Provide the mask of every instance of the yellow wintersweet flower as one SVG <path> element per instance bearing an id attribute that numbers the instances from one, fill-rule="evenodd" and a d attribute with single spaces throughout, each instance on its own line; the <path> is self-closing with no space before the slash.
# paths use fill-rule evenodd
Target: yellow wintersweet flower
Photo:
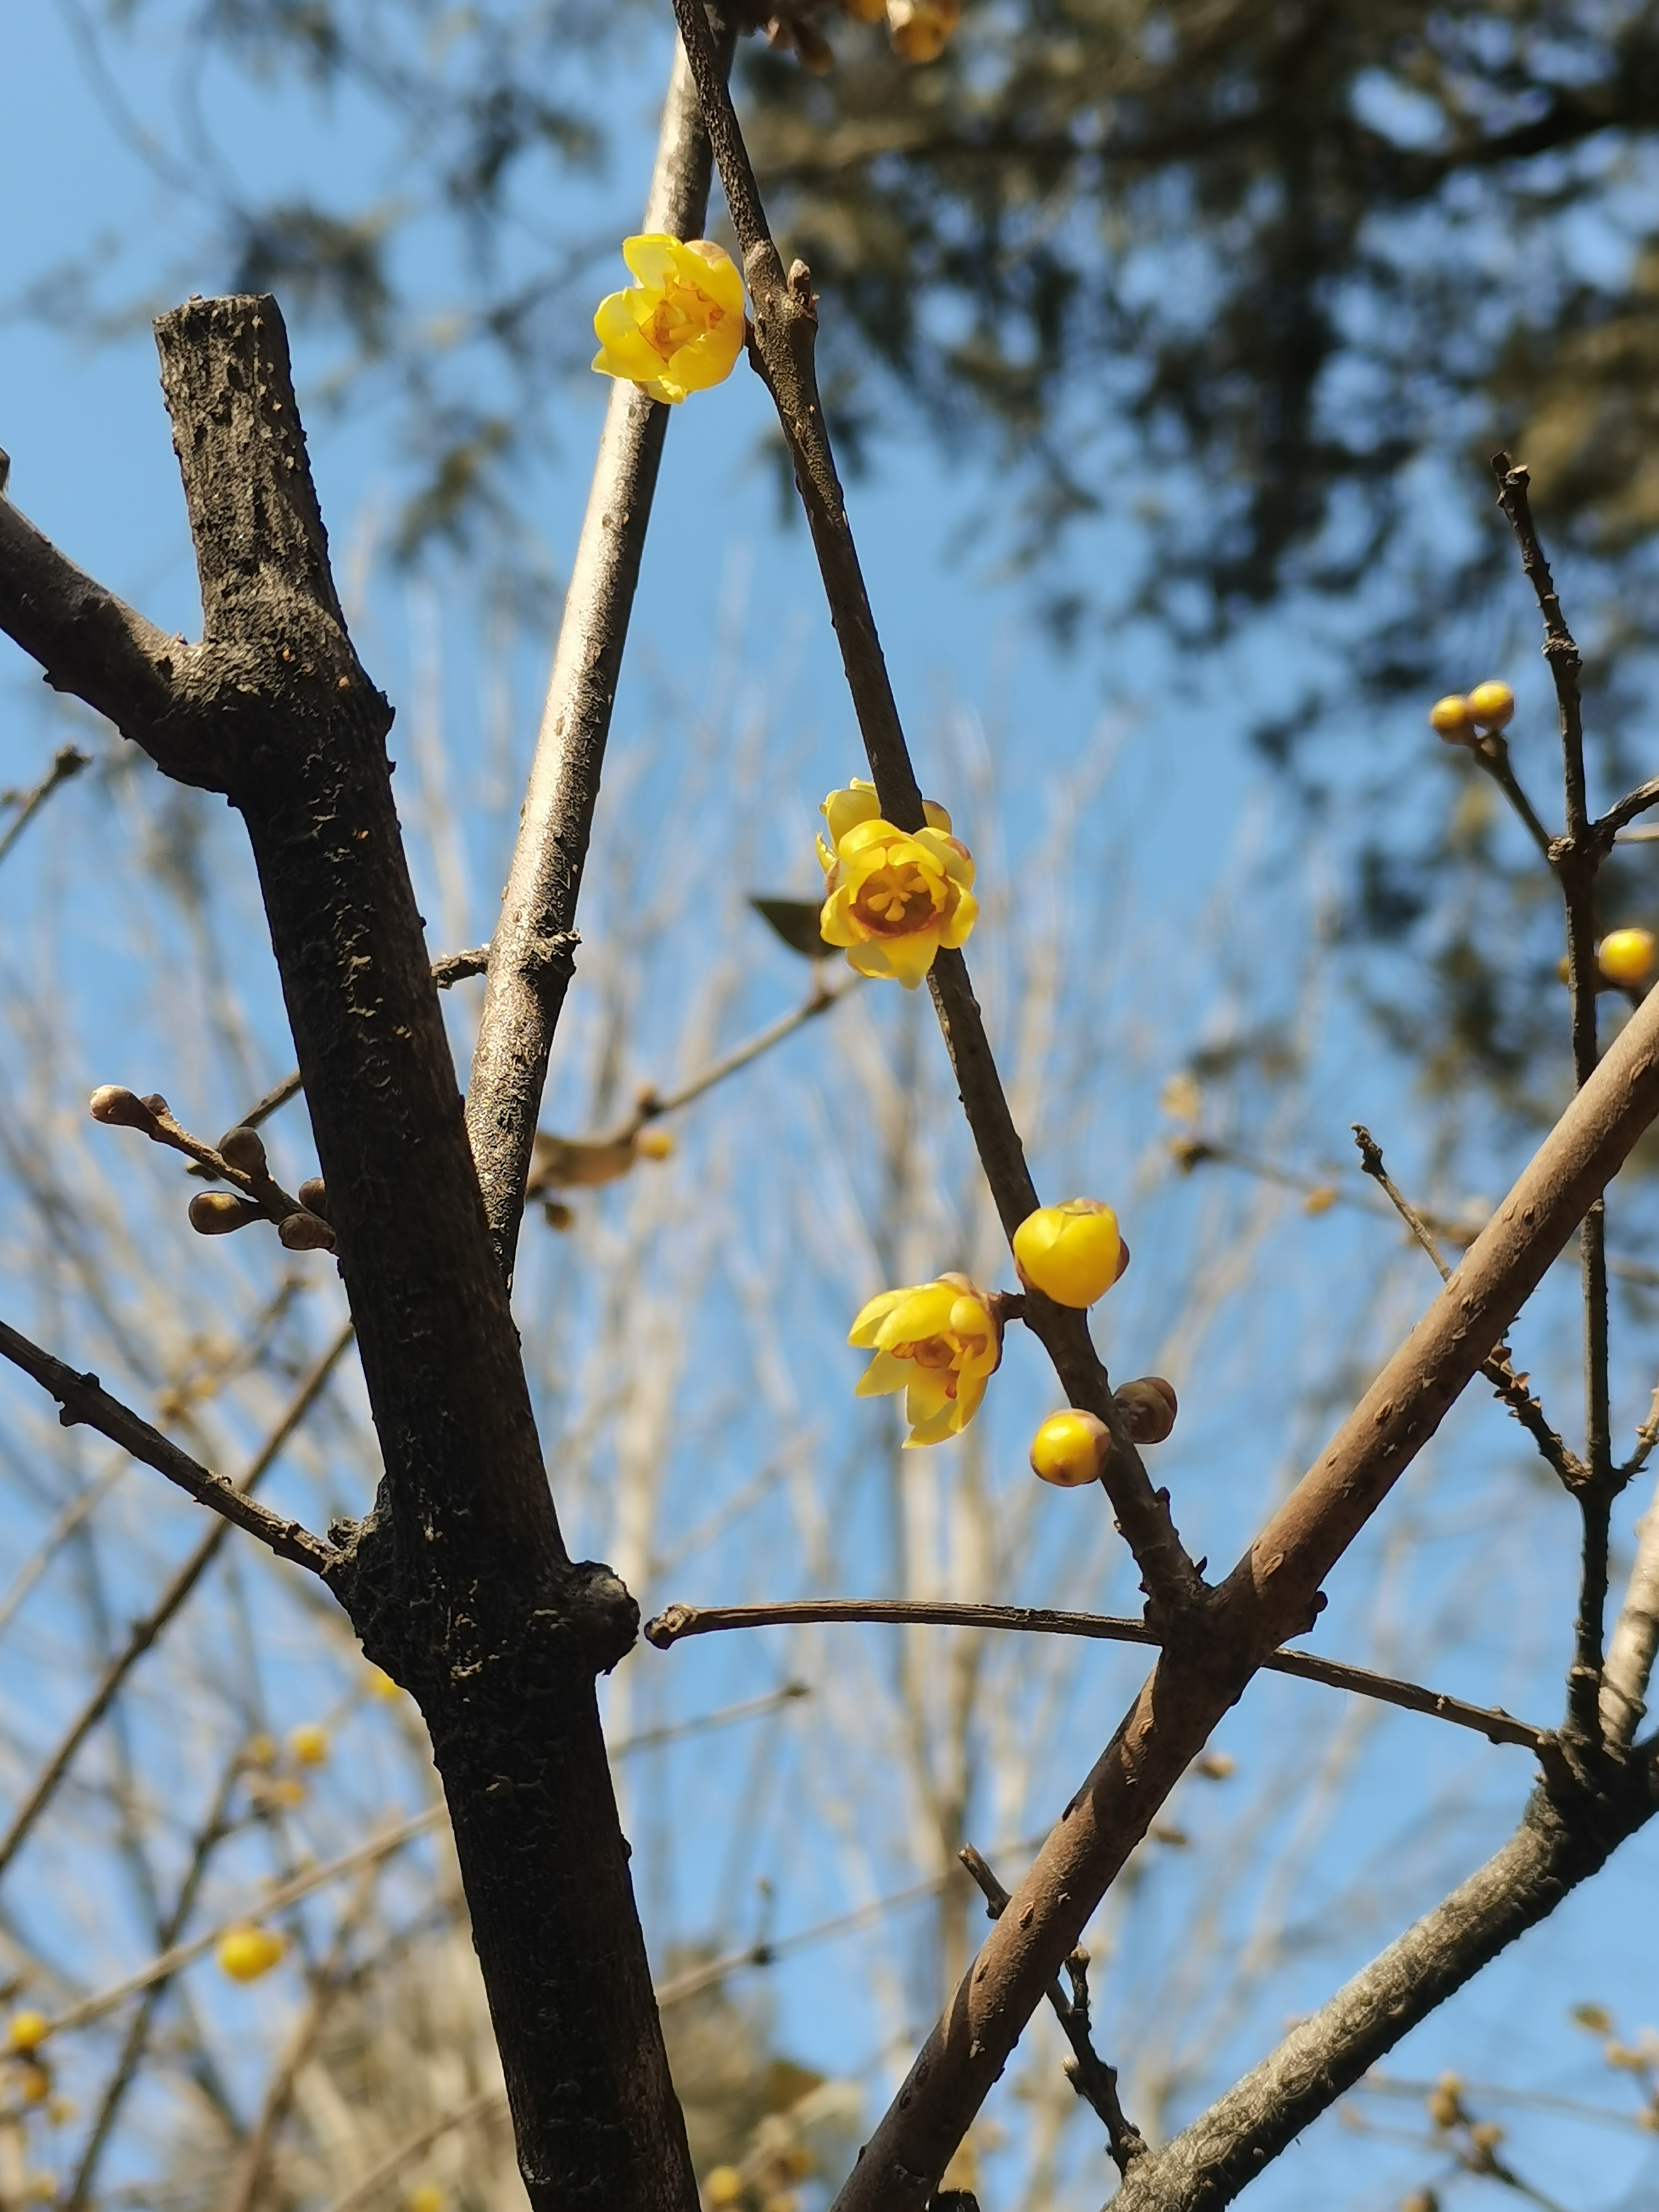
<path id="1" fill-rule="evenodd" d="M 743 348 L 745 330 L 742 276 L 725 249 L 705 239 L 683 241 L 666 234 L 643 234 L 623 240 L 623 257 L 639 283 L 603 299 L 594 316 L 594 329 L 601 343 L 592 365 L 595 371 L 639 385 L 659 401 L 678 404 L 692 391 L 709 388 L 728 378 Z"/>
<path id="2" fill-rule="evenodd" d="M 315 1766 L 326 1764 L 331 1747 L 329 1730 L 320 1723 L 313 1723 L 298 1725 L 289 1733 L 288 1747 L 290 1756 L 300 1765 Z"/>
<path id="3" fill-rule="evenodd" d="M 911 835 L 883 819 L 872 785 L 856 778 L 849 787 L 831 793 L 822 804 L 830 838 L 818 837 L 818 854 L 826 872 L 826 897 L 819 920 L 823 941 L 845 950 L 850 964 L 866 975 L 895 978 L 911 989 L 925 978 L 940 946 L 957 947 L 965 942 L 977 917 L 974 863 L 966 848 L 952 836 L 949 813 L 933 801 L 923 802 L 926 826 Z"/>
<path id="4" fill-rule="evenodd" d="M 6 2046 L 10 2052 L 20 2054 L 32 2053 L 45 2041 L 50 2031 L 50 2024 L 46 2016 L 37 2010 L 26 2008 L 15 2013 L 8 2024 Z"/>
<path id="5" fill-rule="evenodd" d="M 856 1395 L 872 1397 L 906 1389 L 906 1418 L 910 1425 L 905 1448 L 934 1444 L 962 1431 L 978 1409 L 989 1376 L 1000 1362 L 1002 1330 L 985 1296 L 966 1275 L 952 1273 L 929 1284 L 884 1291 L 867 1302 L 856 1318 L 847 1340 L 856 1348 L 873 1350 L 875 1356 L 857 1385 Z"/>
<path id="6" fill-rule="evenodd" d="M 280 1961 L 287 1948 L 283 1937 L 276 1931 L 244 1923 L 225 1931 L 216 1948 L 216 1960 L 223 1973 L 238 1982 L 249 1983 L 263 1976 Z"/>
<path id="7" fill-rule="evenodd" d="M 1016 1268 L 1023 1282 L 1063 1305 L 1080 1310 L 1092 1304 L 1110 1289 L 1121 1274 L 1127 1258 L 1114 1211 L 1099 1200 L 1076 1199 L 1036 1211 L 1021 1224 L 1012 1240 Z"/>

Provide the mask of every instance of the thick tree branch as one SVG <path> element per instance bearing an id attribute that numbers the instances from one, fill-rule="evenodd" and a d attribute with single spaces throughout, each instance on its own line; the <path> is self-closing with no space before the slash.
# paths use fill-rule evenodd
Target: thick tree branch
<path id="1" fill-rule="evenodd" d="M 715 1608 L 673 1604 L 645 1625 L 643 1634 L 654 1647 L 665 1650 L 686 1638 L 763 1626 L 856 1623 L 962 1626 L 989 1630 L 1072 1636 L 1097 1640 L 1152 1645 L 1162 1640 L 1145 1622 L 1134 1619 L 977 1603 L 932 1601 L 845 1599 L 791 1601 Z M 1497 1708 L 1483 1708 L 1413 1683 L 1304 1652 L 1279 1649 L 1261 1660 L 1262 1669 L 1314 1682 L 1449 1722 L 1498 1742 L 1514 1744 L 1547 1757 L 1551 1735 Z"/>
<path id="2" fill-rule="evenodd" d="M 837 2212 L 918 2212 L 1103 1893 L 1217 1723 L 1275 1645 L 1305 1629 L 1318 1608 L 1321 1583 L 1443 1419 L 1659 1107 L 1659 1009 L 1650 998 L 1637 1012 L 1416 1328 L 1220 1589 L 1216 1613 L 1168 1648 L 1119 1729 L 1039 1852 L 1008 1913 L 997 1923 L 837 2199 Z"/>
<path id="3" fill-rule="evenodd" d="M 1581 1807 L 1570 1818 L 1541 1791 L 1535 1794 L 1516 1834 L 1498 1853 L 1286 2037 L 1277 2051 L 1161 2151 L 1138 2163 L 1111 2200 L 1110 2212 L 1211 2212 L 1229 2203 L 1300 2133 L 1400 2040 L 1521 1935 L 1548 1916 L 1568 1893 L 1599 1870 L 1614 1849 L 1659 1808 L 1659 1781 L 1650 1760 L 1630 1777 L 1615 1802 Z"/>
<path id="4" fill-rule="evenodd" d="M 1601 1686 L 1601 1719 L 1606 1741 L 1614 1747 L 1629 1747 L 1646 1711 L 1646 1698 L 1659 1642 L 1659 1485 L 1645 1515 L 1638 1524 L 1638 1547 L 1621 1609 L 1608 1644 Z"/>
<path id="5" fill-rule="evenodd" d="M 511 1279 L 551 1042 L 574 968 L 577 908 L 611 721 L 670 409 L 630 383 L 612 383 L 503 903 L 490 950 L 489 979 L 466 1097 L 467 1127 L 493 1238 L 504 1274 Z M 642 229 L 690 239 L 702 234 L 710 183 L 710 153 L 696 93 L 677 50 Z M 728 23 L 720 33 L 719 67 L 729 70 L 734 32 Z"/>
<path id="6" fill-rule="evenodd" d="M 817 316 L 809 270 L 799 262 L 786 274 L 765 217 L 752 168 L 702 0 L 672 0 L 683 43 L 696 84 L 743 258 L 753 312 L 751 356 L 774 399 L 811 532 L 851 696 L 883 814 L 902 830 L 923 826 L 923 802 L 903 732 L 849 523 L 815 375 Z M 1070 1403 L 1098 1417 L 1110 1430 L 1114 1444 L 1100 1478 L 1141 1571 L 1153 1618 L 1174 1619 L 1203 1601 L 1206 1586 L 1174 1529 L 1167 1492 L 1156 1490 L 1115 1404 L 1106 1370 L 1095 1352 L 1085 1316 L 1031 1293 L 1025 1320 L 1048 1350 Z M 928 982 L 975 1146 L 1005 1231 L 1009 1237 L 1040 1203 L 962 953 L 943 948 L 935 957 Z"/>

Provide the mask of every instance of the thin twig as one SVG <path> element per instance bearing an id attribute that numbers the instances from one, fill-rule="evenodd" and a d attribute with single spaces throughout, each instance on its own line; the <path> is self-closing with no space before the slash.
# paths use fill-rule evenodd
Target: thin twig
<path id="1" fill-rule="evenodd" d="M 1121 2174 L 1148 2151 L 1145 2137 L 1124 2113 L 1117 2090 L 1117 2070 L 1100 2057 L 1092 2044 L 1086 1982 L 1087 1954 L 1079 1951 L 1066 1962 L 1074 1995 L 1069 1998 L 1056 1978 L 1046 1995 L 1073 2053 L 1065 2069 L 1076 2093 L 1093 2108 L 1107 2130 L 1109 2151 Z M 963 1844 L 957 1856 L 986 1898 L 988 1918 L 998 1920 L 1009 1902 L 1009 1894 L 985 1858 L 971 1844 Z"/>
<path id="2" fill-rule="evenodd" d="M 313 1534 L 299 1522 L 270 1511 L 247 1496 L 246 1487 L 205 1468 L 103 1389 L 94 1375 L 79 1373 L 0 1322 L 0 1353 L 27 1372 L 60 1402 L 63 1426 L 89 1425 L 165 1476 L 200 1504 L 256 1538 L 277 1556 L 325 1577 L 339 1556 L 336 1547 Z"/>
<path id="3" fill-rule="evenodd" d="M 50 1801 L 82 1744 L 103 1717 L 139 1659 L 154 1645 L 191 1595 L 229 1533 L 231 1520 L 219 1517 L 177 1571 L 151 1611 L 134 1626 L 125 1648 L 110 1662 L 100 1680 L 50 1756 L 0 1842 L 0 1875 L 4 1872 Z M 293 1398 L 235 1487 L 235 1493 L 245 1504 L 315 1403 L 353 1337 L 348 1322 L 298 1386 Z M 13 1333 L 0 1326 L 0 1350 Z M 146 1425 L 128 1415 L 140 1431 Z"/>
<path id="4" fill-rule="evenodd" d="M 1590 822 L 1588 811 L 1580 681 L 1581 657 L 1563 612 L 1530 507 L 1528 471 L 1502 451 L 1492 459 L 1499 504 L 1509 520 L 1543 619 L 1544 645 L 1557 696 L 1563 763 L 1565 832 L 1549 854 L 1565 907 L 1571 1042 L 1576 1084 L 1583 1090 L 1598 1060 L 1596 876 L 1609 842 Z M 1611 1510 L 1620 1484 L 1613 1465 L 1608 1366 L 1608 1312 L 1604 1201 L 1598 1199 L 1584 1217 L 1580 1237 L 1583 1304 L 1586 1481 L 1578 1489 L 1583 1526 L 1582 1559 L 1573 1662 L 1567 1678 L 1570 1725 L 1588 1741 L 1597 1738 L 1608 1573 Z"/>
<path id="5" fill-rule="evenodd" d="M 1477 763 L 1488 774 L 1504 793 L 1543 858 L 1553 865 L 1556 842 L 1540 819 L 1515 773 L 1507 741 L 1500 732 L 1486 732 L 1470 747 Z"/>
<path id="6" fill-rule="evenodd" d="M 770 1626 L 854 1623 L 955 1626 L 1022 1632 L 1065 1635 L 1156 1647 L 1164 1640 L 1142 1620 L 1044 1609 L 939 1601 L 826 1599 L 714 1607 L 673 1604 L 645 1625 L 642 1633 L 655 1648 L 665 1650 L 688 1637 Z M 1466 1727 L 1495 1742 L 1511 1743 L 1542 1755 L 1552 1741 L 1550 1734 L 1496 1708 L 1482 1708 L 1425 1687 L 1301 1651 L 1279 1649 L 1261 1662 L 1264 1669 L 1361 1695 Z"/>
<path id="7" fill-rule="evenodd" d="M 1589 1479 L 1589 1471 L 1549 1422 L 1540 1402 L 1529 1392 L 1526 1376 L 1516 1374 L 1507 1343 L 1501 1343 L 1482 1364 L 1480 1373 L 1534 1442 L 1542 1458 L 1571 1492 L 1579 1492 Z M 1378 1184 L 1445 1282 L 1451 1273 L 1426 1220 L 1410 1202 L 1387 1172 L 1380 1146 L 1364 1125 L 1352 1124 L 1364 1172 Z"/>
<path id="8" fill-rule="evenodd" d="M 1620 799 L 1594 823 L 1595 836 L 1610 844 L 1635 817 L 1659 802 L 1659 777 L 1643 783 Z M 1650 828 L 1623 842 L 1652 842 L 1659 831 Z"/>
<path id="9" fill-rule="evenodd" d="M 635 385 L 617 381 L 611 391 L 501 915 L 492 940 L 487 989 L 467 1091 L 467 1127 L 490 1228 L 504 1274 L 511 1279 L 551 1043 L 574 964 L 577 908 L 619 674 L 670 410 Z M 641 228 L 688 240 L 702 234 L 710 181 L 710 151 L 695 93 L 678 51 L 662 114 L 657 161 Z M 715 68 L 728 70 L 736 32 L 724 16 Z"/>
<path id="10" fill-rule="evenodd" d="M 73 744 L 60 746 L 46 776 L 30 792 L 0 794 L 0 804 L 9 802 L 17 805 L 18 811 L 0 838 L 0 864 L 7 858 L 30 821 L 55 791 L 92 763 L 92 757 L 79 750 Z"/>
<path id="11" fill-rule="evenodd" d="M 854 706 L 883 815 L 902 830 L 918 830 L 925 822 L 923 801 L 898 712 L 848 519 L 816 377 L 817 313 L 809 270 L 798 260 L 786 274 L 770 230 L 702 0 L 672 0 L 739 244 L 753 312 L 751 358 L 774 399 L 811 532 Z M 1114 1401 L 1109 1379 L 1093 1347 L 1085 1316 L 1032 1294 L 1025 1320 L 1048 1351 L 1069 1401 L 1106 1423 L 1114 1443 L 1101 1479 L 1142 1576 L 1152 1614 L 1177 1619 L 1203 1604 L 1206 1586 L 1176 1532 L 1167 1492 L 1155 1489 Z M 1006 1232 L 1010 1237 L 1040 1203 L 961 951 L 940 949 L 929 975 L 929 987 L 981 1164 Z"/>
<path id="12" fill-rule="evenodd" d="M 94 1092 L 88 1110 L 102 1125 L 135 1128 L 152 1141 L 183 1154 L 192 1162 L 191 1171 L 210 1181 L 228 1182 L 241 1196 L 242 1204 L 203 1194 L 191 1201 L 189 1218 L 200 1234 L 216 1234 L 226 1225 L 212 1210 L 228 1204 L 232 1230 L 264 1218 L 273 1224 L 286 1250 L 334 1250 L 337 1239 L 328 1221 L 303 1200 L 285 1192 L 270 1175 L 263 1141 L 243 1124 L 227 1134 L 218 1147 L 210 1146 L 180 1124 L 160 1093 L 142 1097 L 122 1086 L 106 1084 Z M 233 1158 L 226 1148 L 235 1145 L 238 1156 Z"/>

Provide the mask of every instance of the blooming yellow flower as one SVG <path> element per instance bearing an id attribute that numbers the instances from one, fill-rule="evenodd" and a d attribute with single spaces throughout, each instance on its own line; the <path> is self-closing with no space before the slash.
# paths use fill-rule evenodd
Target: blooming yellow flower
<path id="1" fill-rule="evenodd" d="M 288 1741 L 289 1754 L 295 1762 L 302 1765 L 317 1766 L 325 1764 L 330 1755 L 331 1740 L 327 1728 L 315 1723 L 298 1725 L 289 1732 Z"/>
<path id="2" fill-rule="evenodd" d="M 940 946 L 957 947 L 965 942 L 977 917 L 974 863 L 966 848 L 952 836 L 949 813 L 933 801 L 924 802 L 925 827 L 911 835 L 882 818 L 872 785 L 856 778 L 848 788 L 831 793 L 822 804 L 830 837 L 817 841 L 826 878 L 826 896 L 819 920 L 824 942 L 845 950 L 850 964 L 866 975 L 896 978 L 908 988 L 915 988 L 927 975 Z"/>
<path id="3" fill-rule="evenodd" d="M 45 2041 L 50 2031 L 50 2024 L 44 2014 L 33 2009 L 22 2009 L 13 2014 L 7 2027 L 7 2049 L 12 2053 L 32 2053 Z"/>
<path id="4" fill-rule="evenodd" d="M 1078 1199 L 1036 1210 L 1022 1223 L 1012 1240 L 1016 1268 L 1023 1282 L 1067 1307 L 1085 1308 L 1098 1300 L 1120 1278 L 1127 1257 L 1114 1211 L 1099 1200 Z"/>
<path id="5" fill-rule="evenodd" d="M 286 1947 L 283 1936 L 273 1930 L 244 1923 L 226 1931 L 217 1946 L 216 1959 L 222 1972 L 232 1979 L 246 1983 L 256 1980 L 276 1965 L 283 1956 Z"/>
<path id="6" fill-rule="evenodd" d="M 666 234 L 644 234 L 624 240 L 622 254 L 639 284 L 603 299 L 594 316 L 594 329 L 602 343 L 592 364 L 594 371 L 638 384 L 659 400 L 678 404 L 691 391 L 710 388 L 729 376 L 744 346 L 744 294 L 741 275 L 726 251 L 708 240 L 683 241 Z"/>
<path id="7" fill-rule="evenodd" d="M 1638 927 L 1613 930 L 1597 946 L 1597 964 L 1604 979 L 1619 984 L 1632 985 L 1644 981 L 1654 969 L 1656 948 L 1654 934 Z"/>
<path id="8" fill-rule="evenodd" d="M 934 1444 L 962 1431 L 978 1409 L 989 1376 L 1000 1362 L 1002 1332 L 985 1296 L 963 1273 L 946 1273 L 930 1284 L 888 1291 L 870 1300 L 858 1314 L 848 1340 L 854 1347 L 874 1350 L 874 1357 L 856 1388 L 859 1396 L 883 1395 L 906 1389 L 907 1448 Z"/>
<path id="9" fill-rule="evenodd" d="M 1096 1481 L 1110 1453 L 1111 1438 L 1104 1423 L 1088 1412 L 1070 1407 L 1043 1420 L 1033 1439 L 1029 1457 L 1034 1472 L 1043 1481 L 1061 1487 L 1080 1486 Z"/>

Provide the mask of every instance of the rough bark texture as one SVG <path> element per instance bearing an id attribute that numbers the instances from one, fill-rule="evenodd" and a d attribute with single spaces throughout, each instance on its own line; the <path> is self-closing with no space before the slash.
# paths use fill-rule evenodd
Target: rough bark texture
<path id="1" fill-rule="evenodd" d="M 1622 1778 L 1615 1797 L 1577 1796 L 1564 1808 L 1538 1792 L 1516 1833 L 1504 1848 L 1287 2037 L 1277 2051 L 1159 2153 L 1131 2168 L 1111 2201 L 1112 2212 L 1210 2212 L 1231 2203 L 1288 2144 L 1414 2027 L 1521 1935 L 1547 1917 L 1569 1891 L 1600 1870 L 1613 1850 L 1652 1814 L 1656 1800 L 1651 1762 Z"/>
<path id="2" fill-rule="evenodd" d="M 632 1646 L 637 1611 L 610 1571 L 568 1559 L 553 1510 L 501 1269 L 492 1247 L 392 797 L 388 704 L 368 680 L 346 636 L 295 404 L 283 323 L 270 299 L 192 301 L 156 326 L 200 574 L 206 635 L 198 647 L 165 639 L 56 555 L 12 512 L 0 517 L 0 619 L 61 686 L 89 698 L 173 775 L 223 793 L 245 818 L 258 869 L 386 1470 L 374 1514 L 330 1533 L 343 1553 L 326 1571 L 371 1655 L 419 1699 L 442 1774 L 532 2206 L 602 2206 L 605 2212 L 695 2212 L 697 2192 L 666 2063 L 597 1712 L 593 1682 Z"/>

